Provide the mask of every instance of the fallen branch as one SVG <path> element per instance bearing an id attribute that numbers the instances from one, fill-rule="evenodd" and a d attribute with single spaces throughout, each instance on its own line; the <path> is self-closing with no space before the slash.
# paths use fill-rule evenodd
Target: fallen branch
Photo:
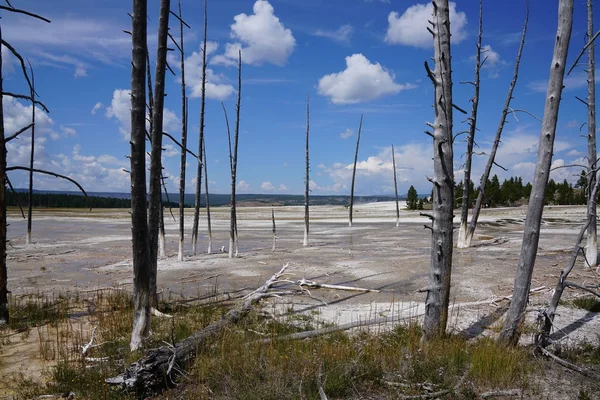
<path id="1" fill-rule="evenodd" d="M 86 344 L 87 345 L 82 346 L 82 355 L 85 356 L 90 348 L 93 346 L 93 342 L 95 337 L 95 333 L 98 327 L 98 325 L 97 325 L 92 329 L 90 341 Z"/>
<path id="2" fill-rule="evenodd" d="M 600 375 L 595 374 L 583 368 L 569 362 L 560 358 L 551 352 L 544 348 L 538 347 L 542 354 L 553 359 L 555 361 L 562 366 L 568 369 L 572 370 L 592 379 L 600 379 Z"/>
<path id="3" fill-rule="evenodd" d="M 303 279 L 293 282 L 302 287 L 306 286 L 314 288 L 320 288 L 340 290 L 350 291 L 369 292 L 381 292 L 376 289 L 372 289 L 356 287 L 346 286 L 342 285 L 326 284 L 322 284 L 314 281 L 310 281 L 303 278 Z"/>
<path id="4" fill-rule="evenodd" d="M 512 390 L 507 390 L 491 391 L 480 394 L 481 399 L 485 399 L 493 397 L 498 397 L 503 396 L 501 397 L 521 396 L 523 392 L 519 389 L 510 389 Z"/>
<path id="5" fill-rule="evenodd" d="M 159 310 L 153 307 L 151 309 L 151 315 L 152 315 L 159 318 L 173 318 L 173 316 L 171 315 L 160 312 Z"/>

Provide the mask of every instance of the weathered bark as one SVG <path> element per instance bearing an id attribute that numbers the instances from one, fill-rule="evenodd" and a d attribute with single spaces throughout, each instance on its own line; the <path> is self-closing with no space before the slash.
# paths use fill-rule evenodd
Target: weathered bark
<path id="1" fill-rule="evenodd" d="M 161 199 L 159 209 L 159 222 L 158 253 L 160 257 L 166 257 L 166 242 L 165 238 L 166 234 L 165 232 L 164 215 L 164 209 L 162 201 L 162 197 Z M 155 284 L 156 280 L 154 280 L 154 288 Z"/>
<path id="2" fill-rule="evenodd" d="M 206 145 L 204 142 L 203 149 L 203 160 L 205 171 L 205 203 L 206 209 L 207 221 L 208 241 L 207 254 L 212 254 L 212 243 L 213 239 L 212 235 L 211 216 L 210 208 L 209 191 L 209 186 L 207 162 L 206 151 Z"/>
<path id="3" fill-rule="evenodd" d="M 463 183 L 463 192 L 461 208 L 461 218 L 457 243 L 457 248 L 465 248 L 469 246 L 467 242 L 468 217 L 471 199 L 470 198 L 471 173 L 474 139 L 476 130 L 480 88 L 480 70 L 482 66 L 481 58 L 483 23 L 483 11 L 482 0 L 480 0 L 479 9 L 479 28 L 477 46 L 476 61 L 475 65 L 474 92 L 472 100 L 472 105 L 471 116 L 469 119 L 469 130 L 467 140 L 467 147 L 464 174 Z"/>
<path id="4" fill-rule="evenodd" d="M 433 126 L 434 169 L 433 186 L 433 201 L 431 259 L 429 282 L 425 304 L 424 328 L 424 336 L 426 340 L 445 334 L 448 316 L 453 244 L 454 181 L 453 176 L 453 138 L 451 57 L 450 36 L 450 24 L 448 0 L 433 0 L 434 11 L 432 23 L 432 30 L 434 41 L 434 51 L 435 69 L 432 73 L 425 62 L 428 75 L 434 86 L 434 102 L 435 118 Z"/>
<path id="5" fill-rule="evenodd" d="M 35 89 L 35 79 L 33 70 L 30 65 L 31 78 L 31 82 L 30 95 L 32 99 L 32 115 L 31 138 L 30 163 L 29 164 L 30 171 L 29 172 L 28 201 L 27 222 L 27 226 L 26 243 L 31 244 L 32 217 L 33 197 L 33 175 L 34 161 L 35 139 L 35 110 L 36 112 L 35 97 L 36 94 Z"/>
<path id="6" fill-rule="evenodd" d="M 533 271 L 538 248 L 540 228 L 546 190 L 551 166 L 556 127 L 563 85 L 565 66 L 572 28 L 573 12 L 573 0 L 560 0 L 558 10 L 558 25 L 548 85 L 543 119 L 533 183 L 524 230 L 522 246 L 515 279 L 513 295 L 503 328 L 497 340 L 508 345 L 517 345 L 521 332 L 521 324 L 527 304 Z"/>
<path id="7" fill-rule="evenodd" d="M 4 124 L 3 103 L 3 86 L 2 59 L 3 57 L 0 51 L 0 180 L 3 184 L 0 187 L 0 325 L 9 323 L 8 293 L 7 278 L 6 255 L 6 243 L 7 239 L 6 232 L 7 221 L 6 216 L 6 194 L 4 181 L 6 181 L 6 149 Z M 0 41 L 2 37 L 1 26 L 0 27 Z"/>
<path id="8" fill-rule="evenodd" d="M 395 152 L 393 144 L 392 146 L 392 150 L 393 172 L 394 182 L 395 194 L 396 216 L 396 227 L 400 226 L 399 225 L 399 218 L 400 214 L 399 205 L 398 191 L 397 180 L 396 168 L 395 157 Z"/>
<path id="9" fill-rule="evenodd" d="M 152 114 L 152 129 L 150 135 L 151 139 L 150 168 L 148 202 L 148 231 L 151 269 L 150 278 L 150 293 L 152 306 L 157 304 L 157 264 L 159 229 L 162 205 L 162 153 L 163 119 L 165 84 L 168 26 L 170 11 L 170 0 L 161 0 L 158 33 L 158 45 L 157 49 L 154 94 Z"/>
<path id="10" fill-rule="evenodd" d="M 528 3 L 526 3 L 526 15 L 519 48 L 515 63 L 513 78 L 510 84 L 505 103 L 490 154 L 483 174 L 480 180 L 480 185 L 472 216 L 467 230 L 465 239 L 459 244 L 462 249 L 470 246 L 475 232 L 485 193 L 485 186 L 491 172 L 493 166 L 496 165 L 495 158 L 503 130 L 510 108 L 510 104 L 513 97 L 513 92 L 517 82 L 520 62 L 524 45 L 527 30 L 529 11 Z M 464 192 L 469 192 L 469 186 L 465 186 Z"/>
<path id="11" fill-rule="evenodd" d="M 353 211 L 354 193 L 355 183 L 356 169 L 360 140 L 361 133 L 363 120 L 363 116 L 361 113 L 361 117 L 359 125 L 355 154 L 353 166 L 353 172 L 352 177 L 350 197 L 349 210 L 349 227 L 352 227 L 353 217 Z"/>
<path id="12" fill-rule="evenodd" d="M 205 105 L 206 83 L 206 70 L 207 64 L 206 60 L 207 30 L 207 0 L 204 0 L 204 26 L 203 55 L 201 94 L 200 123 L 199 132 L 199 141 L 198 160 L 195 201 L 193 227 L 192 230 L 192 251 L 195 256 L 197 248 L 199 217 L 201 202 L 202 162 L 203 147 L 204 141 L 205 117 Z"/>
<path id="13" fill-rule="evenodd" d="M 596 175 L 593 180 L 594 184 L 593 189 L 589 191 L 591 200 L 588 204 L 588 218 L 585 225 L 582 228 L 576 240 L 569 265 L 562 271 L 554 291 L 553 296 L 546 309 L 538 314 L 538 331 L 535 337 L 535 341 L 538 346 L 545 347 L 549 344 L 549 337 L 558 306 L 564 290 L 568 285 L 567 278 L 574 267 L 578 257 L 583 248 L 581 245 L 585 232 L 590 229 L 592 219 L 590 216 L 596 217 L 596 211 L 597 205 L 596 201 L 598 190 L 598 176 L 600 173 L 597 170 L 592 174 Z"/>
<path id="14" fill-rule="evenodd" d="M 238 146 L 239 138 L 240 111 L 241 101 L 241 84 L 242 62 L 241 50 L 239 50 L 238 71 L 238 91 L 236 111 L 236 122 L 234 134 L 233 152 L 230 156 L 231 162 L 231 200 L 230 223 L 230 233 L 229 254 L 229 258 L 234 258 L 234 250 L 237 257 L 239 249 L 237 242 L 238 237 L 237 234 L 237 224 L 236 201 L 236 187 L 237 165 Z"/>
<path id="15" fill-rule="evenodd" d="M 304 235 L 303 246 L 308 246 L 309 240 L 309 193 L 310 189 L 309 187 L 310 183 L 309 172 L 309 129 L 310 125 L 309 122 L 310 118 L 309 101 L 308 95 L 307 93 L 306 106 L 306 132 L 305 155 L 305 205 L 304 226 Z"/>
<path id="16" fill-rule="evenodd" d="M 587 50 L 588 54 L 588 94 L 587 98 L 588 108 L 588 181 L 588 204 L 595 204 L 595 197 L 591 197 L 590 188 L 594 187 L 595 181 L 595 174 L 593 173 L 597 168 L 596 126 L 595 91 L 595 44 L 591 42 Z M 588 213 L 589 223 L 587 234 L 586 259 L 590 267 L 598 266 L 597 220 L 595 212 Z M 587 0 L 588 19 L 587 32 L 588 41 L 591 41 L 594 36 L 593 13 L 593 0 Z"/>
<path id="17" fill-rule="evenodd" d="M 276 225 L 274 213 L 274 211 L 272 208 L 272 228 L 273 238 L 272 251 L 274 252 L 276 249 L 276 238 L 277 240 L 276 231 Z"/>
<path id="18" fill-rule="evenodd" d="M 183 261 L 184 253 L 184 211 L 185 189 L 187 146 L 187 131 L 188 115 L 187 108 L 186 85 L 185 80 L 184 45 L 183 22 L 181 8 L 181 1 L 179 0 L 178 5 L 180 28 L 180 42 L 179 46 L 180 50 L 181 87 L 181 111 L 182 119 L 181 142 L 181 151 L 179 197 L 179 233 L 178 256 L 178 261 Z"/>
<path id="19" fill-rule="evenodd" d="M 150 324 L 150 278 L 151 272 L 146 203 L 145 137 L 146 133 L 145 124 L 146 119 L 145 78 L 147 39 L 147 0 L 133 0 L 132 31 L 131 114 L 131 137 L 130 141 L 131 153 L 130 159 L 131 193 L 132 241 L 134 282 L 133 289 L 134 317 L 130 348 L 135 351 L 140 347 L 144 337 L 148 335 Z"/>

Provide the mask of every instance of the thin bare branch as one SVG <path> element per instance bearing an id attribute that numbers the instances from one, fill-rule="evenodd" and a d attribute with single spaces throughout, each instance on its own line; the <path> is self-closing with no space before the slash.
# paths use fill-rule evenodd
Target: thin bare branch
<path id="1" fill-rule="evenodd" d="M 188 28 L 191 29 L 191 26 L 186 23 L 181 17 L 181 16 L 177 14 L 172 11 L 170 11 L 170 14 L 176 18 L 178 20 L 184 25 Z"/>
<path id="2" fill-rule="evenodd" d="M 581 51 L 575 60 L 573 64 L 567 73 L 568 76 L 576 66 L 578 62 L 585 52 L 590 45 L 592 45 L 597 38 L 600 34 L 600 29 L 587 43 L 582 49 Z"/>
<path id="3" fill-rule="evenodd" d="M 16 94 L 11 92 L 2 91 L 2 95 L 25 100 L 32 101 L 36 104 L 40 106 L 46 113 L 50 113 L 48 109 L 43 103 L 39 101 L 34 99 L 30 96 L 20 94 Z"/>
<path id="4" fill-rule="evenodd" d="M 182 144 L 177 141 L 173 136 L 166 132 L 163 132 L 163 135 L 167 136 L 170 139 L 178 146 L 181 148 L 179 149 L 183 149 L 183 148 Z M 193 157 L 198 158 L 196 154 L 190 150 L 186 148 L 185 151 L 193 156 Z"/>
<path id="5" fill-rule="evenodd" d="M 4 6 L 0 5 L 0 10 L 10 11 L 11 12 L 24 14 L 31 17 L 42 20 L 43 21 L 48 23 L 52 22 L 50 20 L 37 14 L 26 11 L 25 10 L 17 9 L 13 7 Z"/>
<path id="6" fill-rule="evenodd" d="M 12 193 L 15 195 L 15 201 L 17 204 L 21 212 L 23 219 L 26 219 L 25 214 L 21 204 L 20 203 L 15 190 L 8 176 L 6 176 L 6 181 L 10 188 Z"/>
<path id="7" fill-rule="evenodd" d="M 29 129 L 33 126 L 34 126 L 34 123 L 31 123 L 26 126 L 22 128 L 9 137 L 5 138 L 5 143 L 16 138 L 21 134 Z"/>

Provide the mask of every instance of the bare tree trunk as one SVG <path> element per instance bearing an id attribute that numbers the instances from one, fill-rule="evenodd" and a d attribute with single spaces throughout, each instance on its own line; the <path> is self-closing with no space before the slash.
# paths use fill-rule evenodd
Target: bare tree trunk
<path id="1" fill-rule="evenodd" d="M 181 89 L 182 126 L 181 137 L 181 160 L 179 197 L 179 235 L 178 258 L 179 261 L 183 261 L 184 253 L 184 218 L 185 196 L 185 188 L 187 145 L 187 131 L 188 115 L 187 108 L 186 85 L 185 81 L 184 44 L 183 23 L 181 7 L 181 1 L 179 0 L 178 3 L 178 7 L 180 26 L 180 49 Z"/>
<path id="2" fill-rule="evenodd" d="M 435 69 L 432 73 L 425 62 L 428 75 L 434 85 L 434 104 L 435 116 L 433 136 L 434 158 L 433 201 L 431 261 L 429 283 L 425 305 L 424 328 L 424 338 L 428 340 L 445 334 L 448 316 L 453 244 L 453 219 L 454 195 L 452 131 L 453 127 L 452 108 L 452 89 L 450 39 L 450 22 L 448 0 L 433 0 L 434 11 L 432 23 L 432 31 L 434 39 L 434 51 Z"/>
<path id="3" fill-rule="evenodd" d="M 31 81 L 32 87 L 30 93 L 32 100 L 32 116 L 31 137 L 30 166 L 29 176 L 28 199 L 27 226 L 26 244 L 31 244 L 32 217 L 33 197 L 33 176 L 34 160 L 35 138 L 35 113 L 36 109 L 35 100 L 35 79 L 33 70 L 30 65 L 31 73 Z"/>
<path id="4" fill-rule="evenodd" d="M 480 186 L 477 199 L 464 241 L 459 244 L 462 249 L 470 246 L 477 225 L 478 219 L 480 213 L 485 192 L 485 186 L 491 172 L 492 167 L 496 165 L 495 158 L 500 141 L 503 129 L 506 122 L 506 118 L 510 108 L 510 104 L 513 97 L 513 92 L 517 82 L 520 62 L 524 45 L 527 30 L 529 11 L 528 3 L 526 3 L 526 15 L 519 48 L 515 64 L 513 78 L 510 84 L 504 107 L 501 116 L 500 122 L 497 129 L 494 142 L 491 151 L 486 167 L 480 181 Z M 469 187 L 465 187 L 465 191 L 469 192 Z"/>
<path id="5" fill-rule="evenodd" d="M 310 118 L 309 101 L 308 95 L 307 93 L 306 114 L 306 134 L 305 155 L 305 159 L 306 163 L 305 168 L 305 208 L 304 223 L 305 221 L 303 246 L 308 246 L 309 240 L 309 193 L 310 189 L 309 187 L 310 183 L 309 170 L 309 122 Z"/>
<path id="6" fill-rule="evenodd" d="M 150 280 L 150 292 L 152 305 L 157 305 L 157 261 L 159 228 L 162 205 L 162 152 L 163 118 L 165 83 L 168 28 L 170 10 L 170 0 L 161 0 L 158 34 L 158 39 L 152 121 L 150 165 L 149 192 L 148 231 L 151 269 Z"/>
<path id="7" fill-rule="evenodd" d="M 396 216 L 396 227 L 400 226 L 399 225 L 399 217 L 400 213 L 399 206 L 398 192 L 397 179 L 396 171 L 395 154 L 394 146 L 392 144 L 392 152 L 393 170 L 394 182 L 395 194 Z"/>
<path id="8" fill-rule="evenodd" d="M 6 246 L 7 240 L 6 229 L 7 225 L 6 210 L 5 183 L 7 179 L 6 170 L 6 149 L 4 124 L 3 103 L 3 76 L 2 71 L 3 57 L 0 51 L 0 181 L 2 184 L 0 187 L 0 325 L 9 324 L 8 294 L 6 257 Z M 0 27 L 0 41 L 2 38 L 1 25 Z"/>
<path id="9" fill-rule="evenodd" d="M 560 0 L 558 10 L 558 25 L 546 99 L 533 185 L 530 197 L 520 256 L 515 279 L 513 295 L 503 329 L 500 333 L 498 340 L 509 345 L 516 345 L 519 339 L 521 325 L 528 300 L 532 275 L 538 248 L 540 227 L 543 210 L 545 194 L 551 166 L 556 127 L 563 85 L 565 66 L 572 28 L 573 12 L 573 0 Z"/>
<path id="10" fill-rule="evenodd" d="M 207 253 L 211 255 L 212 249 L 212 243 L 213 239 L 212 235 L 211 218 L 210 210 L 209 189 L 208 171 L 207 164 L 206 149 L 206 145 L 204 142 L 203 149 L 203 161 L 205 169 L 205 199 L 207 219 L 208 241 Z"/>
<path id="11" fill-rule="evenodd" d="M 356 167 L 358 156 L 359 146 L 361 133 L 363 120 L 363 116 L 361 113 L 361 117 L 359 125 L 355 154 L 353 168 L 353 172 L 351 186 L 350 200 L 349 209 L 349 227 L 352 227 L 353 215 L 353 211 L 354 193 L 355 183 Z"/>
<path id="12" fill-rule="evenodd" d="M 276 225 L 274 213 L 274 211 L 272 208 L 272 228 L 273 238 L 272 251 L 275 252 L 276 248 Z"/>
<path id="13" fill-rule="evenodd" d="M 207 0 L 204 0 L 204 27 L 203 52 L 202 78 L 201 91 L 201 103 L 200 116 L 199 139 L 198 162 L 197 173 L 196 190 L 195 199 L 194 216 L 192 234 L 192 251 L 195 256 L 197 251 L 197 247 L 199 218 L 199 214 L 201 203 L 202 162 L 204 138 L 205 118 L 205 105 L 206 83 L 206 70 L 207 64 L 206 60 L 207 30 Z"/>
<path id="14" fill-rule="evenodd" d="M 146 203 L 145 132 L 146 111 L 145 82 L 147 26 L 146 22 L 147 14 L 147 0 L 133 0 L 132 35 L 131 112 L 131 155 L 130 159 L 132 234 L 133 265 L 134 279 L 133 293 L 134 307 L 134 319 L 130 347 L 132 351 L 140 348 L 143 337 L 148 336 L 150 324 L 150 278 L 151 272 Z"/>
<path id="15" fill-rule="evenodd" d="M 588 96 L 587 100 L 588 104 L 588 198 L 588 204 L 595 204 L 595 197 L 592 198 L 590 192 L 595 183 L 595 174 L 593 173 L 597 168 L 596 162 L 597 158 L 596 137 L 596 120 L 595 97 L 595 45 L 592 41 L 588 48 Z M 590 267 L 598 266 L 597 220 L 595 212 L 589 214 L 589 225 L 587 233 L 586 259 Z M 587 37 L 590 42 L 594 36 L 593 15 L 593 0 L 587 0 L 587 7 L 588 14 Z"/>
<path id="16" fill-rule="evenodd" d="M 237 155 L 238 155 L 239 128 L 240 120 L 241 92 L 241 77 L 242 65 L 241 50 L 239 50 L 238 71 L 238 91 L 236 111 L 236 123 L 234 135 L 233 153 L 231 155 L 231 176 L 232 180 L 231 187 L 231 204 L 230 227 L 229 259 L 234 257 L 234 250 L 237 257 L 239 250 L 237 242 L 238 237 L 237 232 L 236 196 Z"/>
<path id="17" fill-rule="evenodd" d="M 471 169 L 474 141 L 477 123 L 477 117 L 479 101 L 480 83 L 480 70 L 482 66 L 481 58 L 483 22 L 483 11 L 482 0 L 480 0 L 479 9 L 479 28 L 475 68 L 474 93 L 472 100 L 472 109 L 469 121 L 470 126 L 467 139 L 467 146 L 463 185 L 463 192 L 461 208 L 461 219 L 457 243 L 457 248 L 465 248 L 471 243 L 467 243 L 467 227 L 470 204 Z"/>
<path id="18" fill-rule="evenodd" d="M 162 198 L 161 199 L 159 209 L 159 226 L 158 249 L 158 253 L 160 257 L 165 257 L 166 255 L 165 231 L 164 216 L 164 208 Z"/>

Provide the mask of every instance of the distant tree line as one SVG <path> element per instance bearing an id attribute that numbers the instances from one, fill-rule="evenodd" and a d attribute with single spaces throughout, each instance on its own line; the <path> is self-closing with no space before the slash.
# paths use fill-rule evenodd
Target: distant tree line
<path id="1" fill-rule="evenodd" d="M 32 198 L 32 207 L 39 207 L 77 208 L 88 208 L 90 204 L 94 208 L 131 208 L 131 201 L 127 198 L 89 196 L 89 204 L 84 196 L 72 194 L 42 193 L 33 193 Z M 28 192 L 16 192 L 6 191 L 7 206 L 11 206 L 16 207 L 20 205 L 23 206 L 27 204 Z M 177 203 L 173 202 L 164 202 L 164 207 L 177 207 Z"/>

